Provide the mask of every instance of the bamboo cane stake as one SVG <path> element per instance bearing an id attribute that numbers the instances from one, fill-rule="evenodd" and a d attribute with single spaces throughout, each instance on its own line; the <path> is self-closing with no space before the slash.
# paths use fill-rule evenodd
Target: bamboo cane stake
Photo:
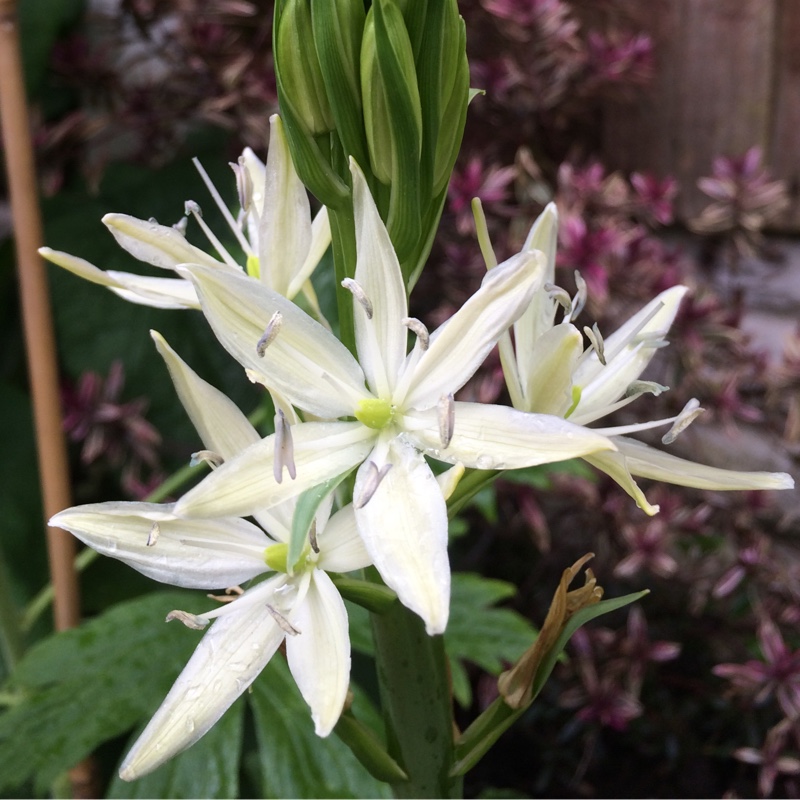
<path id="1" fill-rule="evenodd" d="M 55 342 L 44 264 L 37 251 L 43 240 L 28 114 L 22 73 L 15 0 L 0 0 L 0 116 L 15 239 L 24 334 L 33 407 L 39 469 L 45 519 L 70 505 L 69 475 L 60 404 Z M 62 530 L 47 527 L 47 543 L 51 578 L 54 588 L 54 618 L 57 631 L 79 624 L 79 599 L 77 578 L 73 565 L 75 550 L 74 539 Z"/>

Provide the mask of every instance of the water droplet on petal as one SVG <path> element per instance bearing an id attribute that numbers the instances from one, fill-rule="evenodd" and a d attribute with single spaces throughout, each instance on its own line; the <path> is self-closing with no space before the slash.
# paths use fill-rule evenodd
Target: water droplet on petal
<path id="1" fill-rule="evenodd" d="M 195 729 L 195 721 L 191 718 L 187 718 L 185 724 L 186 729 L 187 733 L 193 733 Z"/>
<path id="2" fill-rule="evenodd" d="M 476 464 L 479 469 L 492 469 L 494 466 L 494 459 L 490 455 L 484 454 L 480 454 L 476 460 Z"/>

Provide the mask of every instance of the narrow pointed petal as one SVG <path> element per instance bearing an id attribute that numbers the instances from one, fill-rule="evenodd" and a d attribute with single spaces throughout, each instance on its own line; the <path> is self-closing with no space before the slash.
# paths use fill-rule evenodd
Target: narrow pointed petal
<path id="1" fill-rule="evenodd" d="M 516 340 L 517 352 L 524 352 L 522 359 L 528 366 L 526 383 L 524 387 L 525 406 L 522 410 L 555 415 L 563 417 L 572 405 L 572 373 L 583 351 L 583 336 L 571 323 L 557 325 L 544 333 L 532 345 Z"/>
<path id="2" fill-rule="evenodd" d="M 263 377 L 263 384 L 279 392 L 294 405 L 319 417 L 328 418 L 351 415 L 359 399 L 368 396 L 364 384 L 363 372 L 349 351 L 326 329 L 285 298 L 250 278 L 194 266 L 187 266 L 186 271 L 195 283 L 206 317 L 220 342 L 244 367 Z M 277 311 L 282 317 L 281 329 L 260 357 L 257 345 Z"/>
<path id="3" fill-rule="evenodd" d="M 291 300 L 302 289 L 322 259 L 331 243 L 331 232 L 327 207 L 323 206 L 314 219 L 311 226 L 311 241 L 307 256 L 300 269 L 291 278 L 286 296 Z"/>
<path id="4" fill-rule="evenodd" d="M 623 437 L 615 437 L 615 441 L 621 454 L 625 457 L 626 465 L 632 475 L 643 477 L 689 487 L 712 490 L 781 490 L 794 488 L 794 480 L 788 473 L 749 472 L 723 469 L 704 465 L 680 458 L 634 440 Z"/>
<path id="5" fill-rule="evenodd" d="M 234 608 L 213 622 L 165 699 L 121 765 L 120 778 L 129 781 L 147 774 L 201 738 L 233 703 L 250 685 L 269 661 L 284 638 L 284 633 L 260 603 L 246 603 L 240 611 Z M 269 588 L 268 581 L 251 590 L 265 595 L 265 604 Z"/>
<path id="6" fill-rule="evenodd" d="M 410 440 L 435 458 L 450 463 L 462 463 L 467 467 L 482 469 L 512 469 L 560 461 L 596 452 L 615 449 L 614 443 L 608 438 L 555 416 L 522 412 L 505 406 L 464 402 L 456 402 L 455 407 L 455 420 L 454 433 L 449 445 L 445 450 L 441 446 L 436 415 L 429 411 L 405 415 Z"/>
<path id="7" fill-rule="evenodd" d="M 160 268 L 173 269 L 183 263 L 201 264 L 213 268 L 229 269 L 224 264 L 188 242 L 183 234 L 174 228 L 161 225 L 152 221 L 147 221 L 123 214 L 111 213 L 104 216 L 102 220 L 114 237 L 118 244 L 139 260 Z"/>
<path id="8" fill-rule="evenodd" d="M 176 505 L 176 514 L 191 517 L 209 517 L 251 514 L 256 511 L 269 508 L 299 495 L 303 492 L 351 469 L 365 458 L 372 448 L 375 432 L 357 422 L 310 423 L 292 426 L 296 480 L 286 479 L 277 484 L 272 476 L 275 451 L 275 435 L 270 436 L 252 445 L 234 458 L 226 462 L 180 499 Z"/>
<path id="9" fill-rule="evenodd" d="M 407 329 L 402 322 L 408 315 L 406 291 L 398 259 L 385 226 L 381 219 L 361 170 L 351 158 L 357 254 L 355 278 L 372 304 L 373 314 L 371 320 L 357 304 L 355 310 L 356 339 L 360 363 L 366 374 L 370 386 L 379 397 L 391 396 L 406 355 Z"/>
<path id="10" fill-rule="evenodd" d="M 151 330 L 151 335 L 168 368 L 179 397 L 205 447 L 227 460 L 262 438 L 246 417 L 228 397 L 198 376 L 175 352 L 158 332 Z"/>
<path id="11" fill-rule="evenodd" d="M 260 218 L 258 235 L 260 271 L 261 280 L 270 288 L 284 296 L 288 296 L 292 278 L 300 271 L 307 257 L 311 241 L 310 207 L 307 191 L 295 171 L 281 120 L 277 114 L 270 117 L 270 142 L 266 166 L 263 210 Z"/>
<path id="12" fill-rule="evenodd" d="M 296 605 L 290 616 L 291 622 L 300 632 L 297 636 L 287 636 L 286 647 L 288 664 L 301 693 L 311 709 L 316 734 L 323 737 L 329 735 L 341 715 L 348 691 L 351 662 L 347 612 L 343 600 L 329 577 L 319 568 L 310 574 L 311 580 L 304 600 Z"/>
<path id="13" fill-rule="evenodd" d="M 487 273 L 479 290 L 447 321 L 431 337 L 431 343 L 414 368 L 403 397 L 397 397 L 397 402 L 407 407 L 423 409 L 433 407 L 443 395 L 454 393 L 470 378 L 485 359 L 501 335 L 524 311 L 541 279 L 541 272 L 544 256 L 540 253 L 520 253 Z"/>
<path id="14" fill-rule="evenodd" d="M 650 504 L 644 493 L 633 478 L 628 469 L 625 457 L 619 452 L 606 451 L 587 455 L 583 457 L 588 463 L 605 473 L 615 481 L 629 496 L 633 498 L 640 509 L 650 516 L 657 514 L 660 506 Z"/>
<path id="15" fill-rule="evenodd" d="M 446 505 L 436 479 L 422 456 L 415 449 L 398 438 L 392 442 L 388 459 L 392 466 L 368 502 L 355 512 L 358 528 L 366 548 L 385 583 L 396 592 L 402 603 L 423 618 L 429 635 L 444 633 L 449 615 L 450 583 L 450 569 L 447 551 L 447 514 Z M 353 496 L 358 497 L 368 476 L 367 463 L 358 472 Z"/>
<path id="16" fill-rule="evenodd" d="M 664 339 L 678 312 L 681 300 L 688 290 L 683 286 L 675 286 L 661 293 L 612 334 L 604 339 L 607 366 L 603 366 L 598 359 L 596 352 L 592 351 L 577 368 L 574 375 L 574 384 L 584 390 L 575 413 L 585 416 L 614 402 L 623 396 L 629 385 L 640 376 L 656 352 L 656 348 L 642 342 L 642 337 Z"/>
<path id="17" fill-rule="evenodd" d="M 369 566 L 372 562 L 359 533 L 356 521 L 353 505 L 349 504 L 332 516 L 318 537 L 320 552 L 318 567 L 327 572 L 347 572 Z"/>
<path id="18" fill-rule="evenodd" d="M 85 280 L 109 288 L 128 301 L 160 308 L 199 308 L 200 304 L 193 286 L 187 280 L 176 278 L 160 278 L 115 271 L 104 271 L 85 260 L 60 251 L 56 251 L 49 248 L 40 248 L 39 252 L 46 259 Z"/>
<path id="19" fill-rule="evenodd" d="M 256 212 L 255 217 L 260 218 L 263 212 L 263 208 L 265 195 L 266 171 L 266 166 L 258 157 L 251 148 L 247 147 L 242 151 L 242 157 L 244 161 L 244 165 L 248 172 L 252 183 L 252 196 L 251 200 Z M 249 215 L 247 220 L 252 220 L 254 215 Z M 254 236 L 251 241 L 255 240 Z"/>
<path id="20" fill-rule="evenodd" d="M 241 519 L 188 520 L 175 517 L 170 506 L 139 502 L 109 502 L 74 507 L 58 513 L 50 520 L 50 524 L 68 531 L 101 554 L 120 560 L 152 579 L 182 587 L 203 589 L 224 588 L 242 583 L 266 571 L 263 552 L 271 543 L 259 528 Z"/>

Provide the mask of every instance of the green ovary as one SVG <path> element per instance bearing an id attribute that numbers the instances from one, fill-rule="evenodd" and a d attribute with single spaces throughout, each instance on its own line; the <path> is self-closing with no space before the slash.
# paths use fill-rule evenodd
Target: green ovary
<path id="1" fill-rule="evenodd" d="M 283 543 L 280 543 L 268 546 L 264 552 L 264 559 L 267 565 L 272 569 L 278 572 L 287 573 L 287 567 L 288 545 Z"/>
<path id="2" fill-rule="evenodd" d="M 394 408 L 389 401 L 378 398 L 368 398 L 360 401 L 354 413 L 355 417 L 366 426 L 373 429 L 380 430 L 390 423 L 394 415 Z"/>
<path id="3" fill-rule="evenodd" d="M 257 279 L 260 278 L 260 262 L 258 257 L 253 255 L 248 255 L 246 263 L 246 271 L 249 276 Z"/>

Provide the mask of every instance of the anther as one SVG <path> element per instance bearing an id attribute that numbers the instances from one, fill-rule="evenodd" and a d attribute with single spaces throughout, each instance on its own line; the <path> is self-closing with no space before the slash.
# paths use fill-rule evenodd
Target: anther
<path id="1" fill-rule="evenodd" d="M 241 209 L 245 212 L 248 211 L 252 202 L 253 188 L 252 178 L 249 171 L 246 167 L 246 163 L 244 157 L 240 156 L 237 163 L 228 162 L 235 175 L 238 196 Z"/>
<path id="2" fill-rule="evenodd" d="M 191 214 L 197 216 L 202 217 L 202 212 L 199 204 L 192 200 L 187 200 L 184 205 L 185 213 L 187 216 Z"/>
<path id="3" fill-rule="evenodd" d="M 662 438 L 662 443 L 666 445 L 673 443 L 680 433 L 686 429 L 705 409 L 699 406 L 699 401 L 695 398 L 691 398 L 684 408 L 676 418 L 671 428 Z"/>
<path id="4" fill-rule="evenodd" d="M 401 323 L 415 334 L 422 350 L 424 351 L 428 349 L 430 340 L 429 332 L 426 326 L 419 320 L 415 318 L 405 317 Z"/>
<path id="5" fill-rule="evenodd" d="M 180 233 L 180 234 L 185 236 L 188 225 L 188 216 L 183 216 L 179 221 L 172 225 L 172 228 Z"/>
<path id="6" fill-rule="evenodd" d="M 441 396 L 437 405 L 439 434 L 443 449 L 447 448 L 452 438 L 454 430 L 455 414 L 454 397 L 452 393 Z"/>
<path id="7" fill-rule="evenodd" d="M 259 357 L 263 358 L 269 345 L 275 340 L 279 333 L 282 325 L 282 314 L 277 310 L 271 317 L 263 335 L 258 341 L 256 348 L 257 353 Z"/>
<path id="8" fill-rule="evenodd" d="M 370 461 L 367 466 L 368 474 L 362 490 L 358 498 L 354 500 L 353 506 L 357 509 L 361 509 L 369 502 L 375 493 L 383 479 L 392 467 L 392 463 L 386 463 L 379 470 L 375 463 Z"/>
<path id="9" fill-rule="evenodd" d="M 277 483 L 281 483 L 283 478 L 283 469 L 286 468 L 292 481 L 296 478 L 296 468 L 294 462 L 291 428 L 282 410 L 278 409 L 275 419 L 275 448 L 273 464 L 273 474 Z"/>
<path id="10" fill-rule="evenodd" d="M 181 622 L 187 627 L 196 630 L 203 630 L 208 624 L 208 620 L 187 612 L 179 610 L 173 610 L 166 616 L 166 623 L 176 619 Z"/>
<path id="11" fill-rule="evenodd" d="M 157 542 L 160 536 L 160 527 L 158 522 L 154 522 L 151 528 L 146 542 L 146 546 L 150 547 L 154 546 Z"/>
<path id="12" fill-rule="evenodd" d="M 284 633 L 294 636 L 301 632 L 291 624 L 285 616 L 284 616 L 271 605 L 267 604 L 266 607 L 268 611 L 273 618 Z"/>
<path id="13" fill-rule="evenodd" d="M 595 323 L 591 328 L 584 326 L 583 331 L 596 351 L 598 359 L 603 366 L 608 365 L 605 357 L 604 340 L 599 330 L 597 323 Z"/>
<path id="14" fill-rule="evenodd" d="M 312 521 L 308 536 L 310 546 L 314 553 L 318 554 L 320 552 L 317 541 L 316 519 L 312 520 Z"/>
<path id="15" fill-rule="evenodd" d="M 216 452 L 209 450 L 202 450 L 191 454 L 190 462 L 190 466 L 194 467 L 202 463 L 207 463 L 212 469 L 216 469 L 219 466 L 224 463 L 224 458 Z"/>
<path id="16" fill-rule="evenodd" d="M 225 588 L 225 595 L 217 595 L 210 593 L 206 594 L 206 597 L 221 603 L 229 603 L 234 601 L 244 594 L 244 590 L 240 586 L 236 586 Z"/>
<path id="17" fill-rule="evenodd" d="M 657 397 L 664 392 L 669 390 L 669 387 L 657 383 L 652 381 L 638 380 L 632 382 L 627 388 L 625 394 L 626 398 L 638 396 L 642 394 L 649 393 Z"/>
<path id="18" fill-rule="evenodd" d="M 560 287 L 550 282 L 544 284 L 543 288 L 550 298 L 562 306 L 567 314 L 570 314 L 572 307 L 572 301 L 567 291 Z"/>
<path id="19" fill-rule="evenodd" d="M 343 287 L 352 293 L 354 297 L 363 308 L 366 314 L 367 318 L 371 320 L 373 316 L 373 306 L 363 289 L 354 279 L 346 278 L 340 283 Z"/>

